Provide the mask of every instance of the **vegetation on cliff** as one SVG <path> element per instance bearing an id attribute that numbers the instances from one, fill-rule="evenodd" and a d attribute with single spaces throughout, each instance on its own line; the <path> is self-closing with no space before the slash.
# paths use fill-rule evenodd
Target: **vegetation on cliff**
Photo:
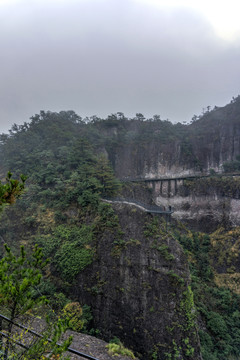
<path id="1" fill-rule="evenodd" d="M 124 237 L 124 225 L 120 225 L 118 217 L 110 205 L 102 202 L 101 198 L 114 196 L 120 189 L 120 184 L 115 178 L 111 167 L 105 155 L 105 148 L 111 148 L 108 137 L 109 130 L 116 119 L 108 119 L 106 124 L 99 121 L 87 125 L 72 113 L 66 113 L 54 114 L 41 112 L 41 114 L 32 118 L 30 124 L 26 124 L 22 127 L 14 126 L 9 136 L 2 136 L 1 155 L 2 172 L 11 167 L 15 169 L 15 174 L 24 173 L 28 175 L 27 189 L 25 193 L 14 206 L 4 213 L 0 227 L 0 234 L 3 240 L 17 250 L 19 243 L 24 244 L 27 250 L 31 248 L 33 244 L 38 243 L 42 248 L 44 256 L 52 258 L 45 274 L 45 281 L 40 287 L 41 293 L 49 299 L 50 303 L 58 312 L 65 308 L 68 301 L 76 301 L 82 292 L 89 296 L 91 300 L 86 304 L 94 306 L 95 297 L 99 297 L 106 285 L 104 280 L 99 276 L 102 269 L 96 267 L 99 260 L 99 248 L 116 266 L 122 257 L 123 249 L 139 247 L 138 242 L 132 241 L 134 237 L 126 241 Z M 168 262 L 175 262 L 173 254 L 168 255 L 168 247 L 164 243 L 152 248 L 152 252 L 162 256 Z M 93 333 L 92 324 L 97 325 L 97 321 L 90 321 L 88 326 L 84 320 L 88 317 L 89 309 L 81 300 L 83 311 L 82 320 L 84 324 L 83 330 Z M 148 352 L 157 353 L 157 348 L 150 351 L 149 344 L 155 344 L 151 338 L 150 322 L 145 328 L 146 333 L 145 338 L 146 343 L 141 345 Z M 165 279 L 171 279 L 172 294 L 178 281 L 178 276 L 171 270 Z M 169 337 L 164 345 L 170 354 L 179 343 L 177 337 L 175 345 L 168 346 Z M 144 320 L 136 314 L 133 322 L 143 327 Z M 140 337 L 141 329 L 133 325 L 133 337 Z M 112 291 L 126 296 L 125 285 Z M 187 284 L 183 280 L 184 286 L 179 289 L 179 294 L 183 294 L 187 289 Z M 89 280 L 80 281 L 81 274 L 88 274 Z M 181 307 L 179 298 L 172 295 L 174 302 L 179 302 L 179 312 Z M 122 334 L 120 325 L 115 330 Z M 83 287 L 82 291 L 77 290 L 78 284 Z M 98 131 L 101 126 L 106 127 L 103 131 Z M 94 273 L 87 270 L 92 266 Z M 158 337 L 156 328 L 154 338 Z M 184 349 L 188 349 L 188 345 L 183 345 Z M 111 243 L 105 242 L 108 237 Z M 105 249 L 104 244 L 111 247 Z M 155 277 L 155 271 L 150 271 Z M 125 265 L 129 267 L 127 259 Z M 164 123 L 163 127 L 170 126 Z M 95 143 L 90 144 L 93 138 Z M 149 291 L 147 286 L 144 292 Z M 122 123 L 117 120 L 120 127 Z M 138 118 L 140 125 L 142 120 Z M 186 340 L 188 331 L 186 328 Z M 136 308 L 135 312 L 141 311 Z M 124 317 L 130 316 L 125 313 Z M 135 288 L 131 289 L 136 292 Z"/>
<path id="2" fill-rule="evenodd" d="M 23 191 L 26 178 L 24 175 L 21 175 L 21 181 L 20 181 L 16 179 L 12 179 L 12 173 L 9 171 L 6 178 L 6 182 L 4 183 L 0 182 L 0 213 L 6 205 L 13 204 Z"/>
<path id="3" fill-rule="evenodd" d="M 105 156 L 97 152 L 84 137 L 82 133 L 78 134 L 76 130 L 77 125 L 82 126 L 81 120 L 72 112 L 50 115 L 42 112 L 40 116 L 35 116 L 30 123 L 19 127 L 14 125 L 8 137 L 2 135 L 1 157 L 2 156 L 1 168 L 4 173 L 6 168 L 14 168 L 14 174 L 24 173 L 29 175 L 25 192 L 17 202 L 3 213 L 0 224 L 1 242 L 1 252 L 3 252 L 3 243 L 8 243 L 16 254 L 20 244 L 24 245 L 27 251 L 31 251 L 32 246 L 37 243 L 41 245 L 45 258 L 51 257 L 51 261 L 45 274 L 45 281 L 39 285 L 39 289 L 48 299 L 54 309 L 59 313 L 70 300 L 68 296 L 68 286 L 74 282 L 79 272 L 89 265 L 94 260 L 95 250 L 96 234 L 107 228 L 114 228 L 117 219 L 108 205 L 101 202 L 99 198 L 114 195 L 120 187 Z M 2 185 L 3 201 L 12 203 L 22 190 L 25 177 L 22 177 L 22 182 L 12 180 L 10 172 L 6 184 Z M 89 306 L 82 304 L 83 313 L 82 318 L 84 332 L 92 319 Z"/>
<path id="4" fill-rule="evenodd" d="M 204 360 L 215 360 L 238 359 L 239 354 L 240 332 L 240 314 L 239 310 L 240 302 L 240 297 L 235 288 L 224 282 L 220 282 L 219 275 L 225 273 L 227 274 L 233 264 L 233 259 L 236 254 L 230 259 L 226 250 L 227 241 L 230 241 L 229 248 L 233 246 L 233 233 L 222 229 L 221 230 L 209 235 L 202 233 L 192 232 L 181 226 L 178 231 L 176 227 L 173 230 L 176 237 L 183 247 L 188 257 L 190 266 L 195 305 L 198 313 L 199 328 L 199 332 L 201 343 L 202 355 Z M 239 233 L 239 229 L 233 231 L 238 240 Z"/>
<path id="5" fill-rule="evenodd" d="M 193 193 L 199 196 L 204 195 L 208 195 L 217 194 L 223 197 L 234 198 L 238 199 L 240 195 L 240 177 L 229 177 L 218 175 L 218 176 L 214 175 L 209 177 L 190 179 L 184 181 L 184 186 L 188 191 Z"/>
<path id="6" fill-rule="evenodd" d="M 88 305 L 97 304 L 95 313 L 99 318 L 105 296 L 110 302 L 113 297 L 117 305 L 112 315 L 112 327 L 104 336 L 118 335 L 109 332 L 117 331 L 124 337 L 124 322 L 129 324 L 131 331 L 130 341 L 144 338 L 147 344 L 154 344 L 148 354 L 149 359 L 198 359 L 198 340 L 194 324 L 198 318 L 203 356 L 204 360 L 237 359 L 239 354 L 240 332 L 238 269 L 238 230 L 220 230 L 210 235 L 192 232 L 177 224 L 170 229 L 156 218 L 145 217 L 144 224 L 140 223 L 138 210 L 114 209 L 100 200 L 105 197 L 112 197 L 119 193 L 121 185 L 114 175 L 113 166 L 120 175 L 122 165 L 123 177 L 130 178 L 140 174 L 149 159 L 146 150 L 150 148 L 154 156 L 159 156 L 163 151 L 170 164 L 175 148 L 178 160 L 192 166 L 199 172 L 205 166 L 195 146 L 204 141 L 205 117 L 188 127 L 180 124 L 173 125 L 156 117 L 146 120 L 139 114 L 133 119 L 126 119 L 123 114 L 111 115 L 105 120 L 94 117 L 87 123 L 70 111 L 57 113 L 42 112 L 21 126 L 14 125 L 9 135 L 1 134 L 0 157 L 2 178 L 8 169 L 15 169 L 14 177 L 23 173 L 28 176 L 26 193 L 3 214 L 0 229 L 1 240 L 11 246 L 15 252 L 21 243 L 29 250 L 36 243 L 40 244 L 45 257 L 50 257 L 51 261 L 47 268 L 40 290 L 48 299 L 58 313 L 71 311 L 74 315 L 72 327 L 93 333 L 99 333 Z M 194 181 L 185 181 L 185 188 L 195 192 L 207 194 L 214 191 L 226 196 L 239 198 L 239 180 L 231 178 L 211 177 Z M 148 280 L 141 279 L 141 287 L 130 285 L 124 281 L 140 270 L 140 260 Z M 163 320 L 166 313 L 172 322 L 161 334 L 164 343 L 158 343 L 159 329 L 155 321 L 160 315 Z M 67 306 L 78 298 L 84 292 L 85 305 L 81 302 L 82 315 L 79 319 L 74 316 L 76 307 Z M 159 307 L 162 295 L 157 294 L 152 283 L 157 278 L 169 308 Z M 147 314 L 148 324 L 143 328 L 145 319 L 141 313 L 137 314 L 143 303 L 149 307 Z M 142 189 L 138 183 L 134 191 L 125 183 L 123 191 L 127 193 L 140 194 Z M 129 309 L 131 303 L 134 319 L 126 313 L 120 313 L 120 309 Z M 191 270 L 192 284 L 188 282 L 186 256 Z M 117 276 L 116 280 L 110 277 L 109 270 Z M 185 252 L 185 257 L 176 242 L 180 243 Z M 141 292 L 141 296 L 137 301 L 135 295 Z M 134 167 L 133 172 L 129 170 L 130 165 Z M 216 113 L 205 115 L 214 117 Z M 153 326 L 153 334 L 148 330 Z M 197 133 L 198 126 L 201 131 Z"/>
<path id="7" fill-rule="evenodd" d="M 2 333 L 0 345 L 0 359 L 5 360 L 14 358 L 27 360 L 48 359 L 49 355 L 62 360 L 62 355 L 71 343 L 72 337 L 70 337 L 60 344 L 58 342 L 62 334 L 67 327 L 61 319 L 57 319 L 54 325 L 46 318 L 46 325 L 39 336 L 34 336 L 35 334 L 30 330 L 28 336 L 28 330 L 21 325 L 18 327 L 18 322 L 23 316 L 30 315 L 37 307 L 38 313 L 41 311 L 41 305 L 46 303 L 46 298 L 40 294 L 33 296 L 42 280 L 42 269 L 47 264 L 43 260 L 42 250 L 36 245 L 31 255 L 27 255 L 22 245 L 20 256 L 15 256 L 7 245 L 5 245 L 5 255 L 0 262 L 0 291 L 1 331 Z M 7 319 L 7 326 L 3 323 Z M 28 329 L 30 328 L 28 323 Z"/>

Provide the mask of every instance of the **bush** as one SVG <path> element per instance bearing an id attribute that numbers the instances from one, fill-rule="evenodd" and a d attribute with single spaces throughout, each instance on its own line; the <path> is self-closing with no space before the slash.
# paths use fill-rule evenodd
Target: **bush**
<path id="1" fill-rule="evenodd" d="M 115 342 L 111 342 L 107 345 L 106 346 L 108 349 L 109 354 L 115 356 L 113 355 L 120 356 L 118 355 L 128 356 L 132 359 L 135 359 L 135 357 L 132 351 L 124 347 L 124 345 L 119 341 L 121 340 L 117 339 L 117 343 Z"/>
<path id="2" fill-rule="evenodd" d="M 63 319 L 65 319 L 68 321 L 68 325 L 69 329 L 74 330 L 72 331 L 80 332 L 83 326 L 84 322 L 82 318 L 82 314 L 83 312 L 79 302 L 71 302 L 73 303 L 68 303 L 64 308 L 62 314 L 63 312 Z"/>

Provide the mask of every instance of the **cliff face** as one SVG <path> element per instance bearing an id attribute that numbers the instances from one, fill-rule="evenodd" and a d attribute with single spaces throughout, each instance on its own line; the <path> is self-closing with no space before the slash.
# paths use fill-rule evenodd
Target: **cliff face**
<path id="1" fill-rule="evenodd" d="M 235 160 L 240 153 L 240 97 L 236 101 L 222 108 L 218 108 L 205 114 L 197 121 L 186 127 L 180 124 L 171 125 L 167 122 L 162 122 L 135 123 L 135 127 L 130 123 L 125 125 L 125 133 L 120 136 L 124 141 L 118 143 L 111 155 L 117 176 L 122 180 L 178 178 L 192 176 L 200 176 L 216 173 L 223 174 L 223 164 Z M 197 230 L 214 231 L 220 224 L 224 223 L 233 226 L 240 225 L 239 208 L 240 210 L 239 193 L 226 191 L 227 181 L 223 178 L 215 183 L 212 181 L 207 190 L 203 182 L 203 188 L 191 186 L 186 181 L 179 186 L 176 192 L 164 182 L 160 192 L 160 184 L 147 183 L 149 187 L 153 189 L 152 198 L 156 204 L 167 207 L 172 206 L 176 219 L 185 221 Z"/>
<path id="2" fill-rule="evenodd" d="M 223 108 L 219 108 L 207 114 L 201 119 L 190 126 L 189 129 L 191 133 L 191 140 L 193 148 L 193 151 L 196 155 L 201 165 L 203 170 L 208 170 L 212 168 L 218 172 L 222 170 L 222 166 L 224 162 L 235 160 L 236 156 L 240 154 L 240 98 L 236 102 L 228 105 Z"/>
<path id="3" fill-rule="evenodd" d="M 219 226 L 238 226 L 240 223 L 240 217 L 239 213 L 240 207 L 240 184 L 239 177 L 225 176 L 213 176 L 211 177 L 195 178 L 176 180 L 157 181 L 147 182 L 148 186 L 152 189 L 152 198 L 157 205 L 167 208 L 171 206 L 174 211 L 172 216 L 177 220 L 186 221 L 193 229 L 203 231 L 212 232 Z"/>
<path id="4" fill-rule="evenodd" d="M 121 178 L 145 178 L 176 177 L 207 173 L 212 169 L 218 172 L 222 172 L 222 166 L 224 162 L 234 160 L 240 153 L 240 98 L 234 102 L 222 108 L 218 108 L 203 115 L 201 119 L 187 126 L 179 124 L 175 125 L 171 125 L 167 122 L 148 122 L 146 125 L 139 123 L 125 125 L 125 133 L 120 136 L 125 139 L 123 145 L 119 142 L 113 153 L 109 154 L 115 167 L 116 175 Z M 117 126 L 114 133 L 112 129 L 110 136 L 116 137 L 120 132 Z"/>
<path id="5" fill-rule="evenodd" d="M 107 230 L 98 241 L 96 248 L 96 258 L 93 264 L 80 274 L 77 280 L 78 284 L 84 285 L 73 289 L 81 303 L 87 303 L 92 306 L 95 323 L 106 339 L 118 335 L 124 342 L 137 353 L 143 354 L 144 359 L 151 359 L 154 354 L 156 359 L 162 360 L 178 354 L 178 359 L 201 359 L 198 338 L 195 326 L 195 316 L 191 290 L 189 286 L 190 278 L 187 262 L 181 247 L 175 239 L 169 236 L 165 230 L 166 224 L 161 223 L 161 219 L 145 213 L 131 206 L 130 205 L 113 205 L 124 233 L 117 241 L 115 234 Z"/>

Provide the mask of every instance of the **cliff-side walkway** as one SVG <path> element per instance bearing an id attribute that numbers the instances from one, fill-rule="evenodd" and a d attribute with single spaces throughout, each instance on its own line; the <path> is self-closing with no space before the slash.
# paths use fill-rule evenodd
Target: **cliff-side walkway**
<path id="1" fill-rule="evenodd" d="M 165 181 L 178 180 L 176 181 L 183 180 L 191 180 L 203 178 L 218 177 L 240 177 L 240 173 L 216 173 L 214 174 L 201 174 L 177 176 L 169 177 L 169 176 L 153 178 L 149 178 L 137 177 L 139 178 L 128 177 L 120 179 L 120 181 L 125 182 L 144 182 Z"/>
<path id="2" fill-rule="evenodd" d="M 155 205 L 147 205 L 134 199 L 112 198 L 114 199 L 102 199 L 102 201 L 109 203 L 120 203 L 134 206 L 142 210 L 143 211 L 150 213 L 166 214 L 170 215 L 174 212 L 173 211 L 170 205 L 167 211 L 165 208 Z"/>

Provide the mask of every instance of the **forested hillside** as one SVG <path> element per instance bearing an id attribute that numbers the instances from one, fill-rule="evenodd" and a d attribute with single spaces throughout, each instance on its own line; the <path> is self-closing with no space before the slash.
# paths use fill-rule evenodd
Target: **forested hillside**
<path id="1" fill-rule="evenodd" d="M 46 295 L 56 312 L 60 312 L 68 302 L 80 302 L 83 312 L 81 330 L 101 337 L 107 340 L 117 336 L 140 357 L 151 360 L 190 359 L 200 359 L 199 337 L 201 342 L 201 352 L 204 360 L 240 359 L 240 290 L 239 227 L 232 228 L 228 221 L 217 222 L 220 228 L 212 227 L 207 235 L 203 230 L 196 232 L 173 217 L 171 224 L 167 224 L 162 216 L 145 213 L 129 205 L 109 205 L 103 199 L 130 197 L 150 203 L 157 198 L 144 182 L 130 182 L 147 176 L 172 175 L 180 169 L 185 173 L 209 173 L 212 190 L 217 188 L 224 200 L 229 194 L 225 180 L 216 177 L 214 171 L 225 172 L 232 166 L 238 171 L 237 164 L 240 153 L 239 142 L 228 135 L 232 128 L 236 138 L 240 124 L 239 99 L 221 111 L 217 109 L 208 113 L 190 125 L 173 124 L 156 116 L 147 120 L 139 113 L 134 119 L 126 119 L 122 113 L 110 116 L 105 120 L 95 117 L 83 120 L 72 111 L 56 113 L 42 112 L 23 125 L 14 125 L 8 134 L 1 134 L 0 159 L 2 181 L 10 169 L 16 178 L 21 174 L 28 176 L 25 193 L 2 214 L 0 226 L 1 246 L 6 243 L 17 252 L 21 243 L 29 252 L 36 243 L 42 247 L 44 256 L 50 260 L 40 292 Z M 205 197 L 209 196 L 204 180 L 196 180 L 184 184 L 184 191 L 203 192 Z M 209 144 L 213 139 L 206 135 L 211 125 L 215 130 L 217 147 Z M 238 200 L 238 184 L 234 183 L 234 197 Z M 227 145 L 228 141 L 235 146 L 230 151 Z M 231 123 L 228 130 L 226 126 L 227 119 Z"/>

